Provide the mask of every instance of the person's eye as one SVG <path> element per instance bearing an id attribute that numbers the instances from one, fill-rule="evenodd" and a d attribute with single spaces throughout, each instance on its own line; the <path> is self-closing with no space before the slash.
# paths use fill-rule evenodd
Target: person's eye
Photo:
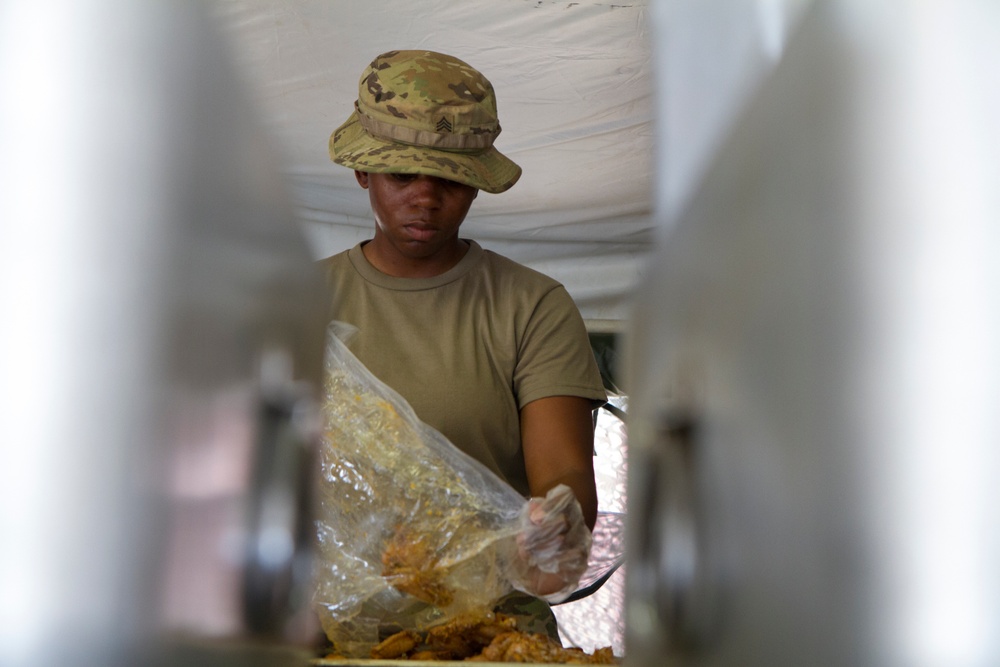
<path id="1" fill-rule="evenodd" d="M 416 174 L 410 174 L 394 173 L 390 175 L 394 181 L 401 183 L 407 183 L 411 182 L 416 179 Z"/>

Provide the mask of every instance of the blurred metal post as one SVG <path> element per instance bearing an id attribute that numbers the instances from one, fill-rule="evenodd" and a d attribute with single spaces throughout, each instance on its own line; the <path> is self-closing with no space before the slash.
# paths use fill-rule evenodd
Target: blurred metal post
<path id="1" fill-rule="evenodd" d="M 305 498 L 315 431 L 310 405 L 321 377 L 325 300 L 323 284 L 294 225 L 272 150 L 205 6 L 195 0 L 13 0 L 0 4 L 0 424 L 0 664 L 9 667 L 73 664 L 80 667 L 149 664 L 221 664 L 222 655 L 192 647 L 175 660 L 170 648 L 206 640 L 244 640 L 276 647 L 301 643 L 308 626 L 309 508 Z M 277 652 L 260 649 L 240 664 L 268 661 Z"/>
<path id="2" fill-rule="evenodd" d="M 669 665 L 986 666 L 1000 664 L 1000 410 L 1000 69 L 1000 7 L 988 0 L 929 2 L 843 0 L 813 3 L 788 43 L 782 58 L 735 123 L 676 224 L 665 237 L 638 297 L 629 349 L 630 461 L 626 663 L 638 667 Z"/>

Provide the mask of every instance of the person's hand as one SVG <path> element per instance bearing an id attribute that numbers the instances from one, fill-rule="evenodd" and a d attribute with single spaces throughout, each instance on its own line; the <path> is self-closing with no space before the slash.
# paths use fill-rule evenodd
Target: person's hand
<path id="1" fill-rule="evenodd" d="M 573 593 L 587 567 L 592 540 L 591 532 L 585 524 L 580 505 L 569 486 L 560 484 L 550 490 L 544 498 L 531 498 L 522 510 L 520 518 L 520 531 L 517 536 L 517 557 L 513 565 L 511 581 L 517 589 L 542 598 L 549 602 L 560 602 Z"/>

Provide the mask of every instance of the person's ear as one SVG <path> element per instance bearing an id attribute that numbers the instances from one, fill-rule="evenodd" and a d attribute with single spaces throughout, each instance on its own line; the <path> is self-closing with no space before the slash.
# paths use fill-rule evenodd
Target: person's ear
<path id="1" fill-rule="evenodd" d="M 368 173 L 363 171 L 355 170 L 356 179 L 360 186 L 365 189 L 368 189 L 369 183 Z"/>

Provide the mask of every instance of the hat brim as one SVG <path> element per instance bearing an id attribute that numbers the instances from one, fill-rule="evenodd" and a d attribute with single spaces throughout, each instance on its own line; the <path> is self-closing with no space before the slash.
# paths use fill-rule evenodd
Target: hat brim
<path id="1" fill-rule="evenodd" d="M 379 173 L 401 173 L 424 174 L 459 182 L 490 193 L 501 193 L 513 186 L 519 178 L 522 170 L 518 165 L 492 147 L 481 151 L 467 152 L 437 149 L 391 142 L 379 139 L 368 134 L 362 126 L 356 110 L 348 120 L 332 133 L 329 142 L 329 153 L 332 161 L 343 166 L 360 171 Z"/>

